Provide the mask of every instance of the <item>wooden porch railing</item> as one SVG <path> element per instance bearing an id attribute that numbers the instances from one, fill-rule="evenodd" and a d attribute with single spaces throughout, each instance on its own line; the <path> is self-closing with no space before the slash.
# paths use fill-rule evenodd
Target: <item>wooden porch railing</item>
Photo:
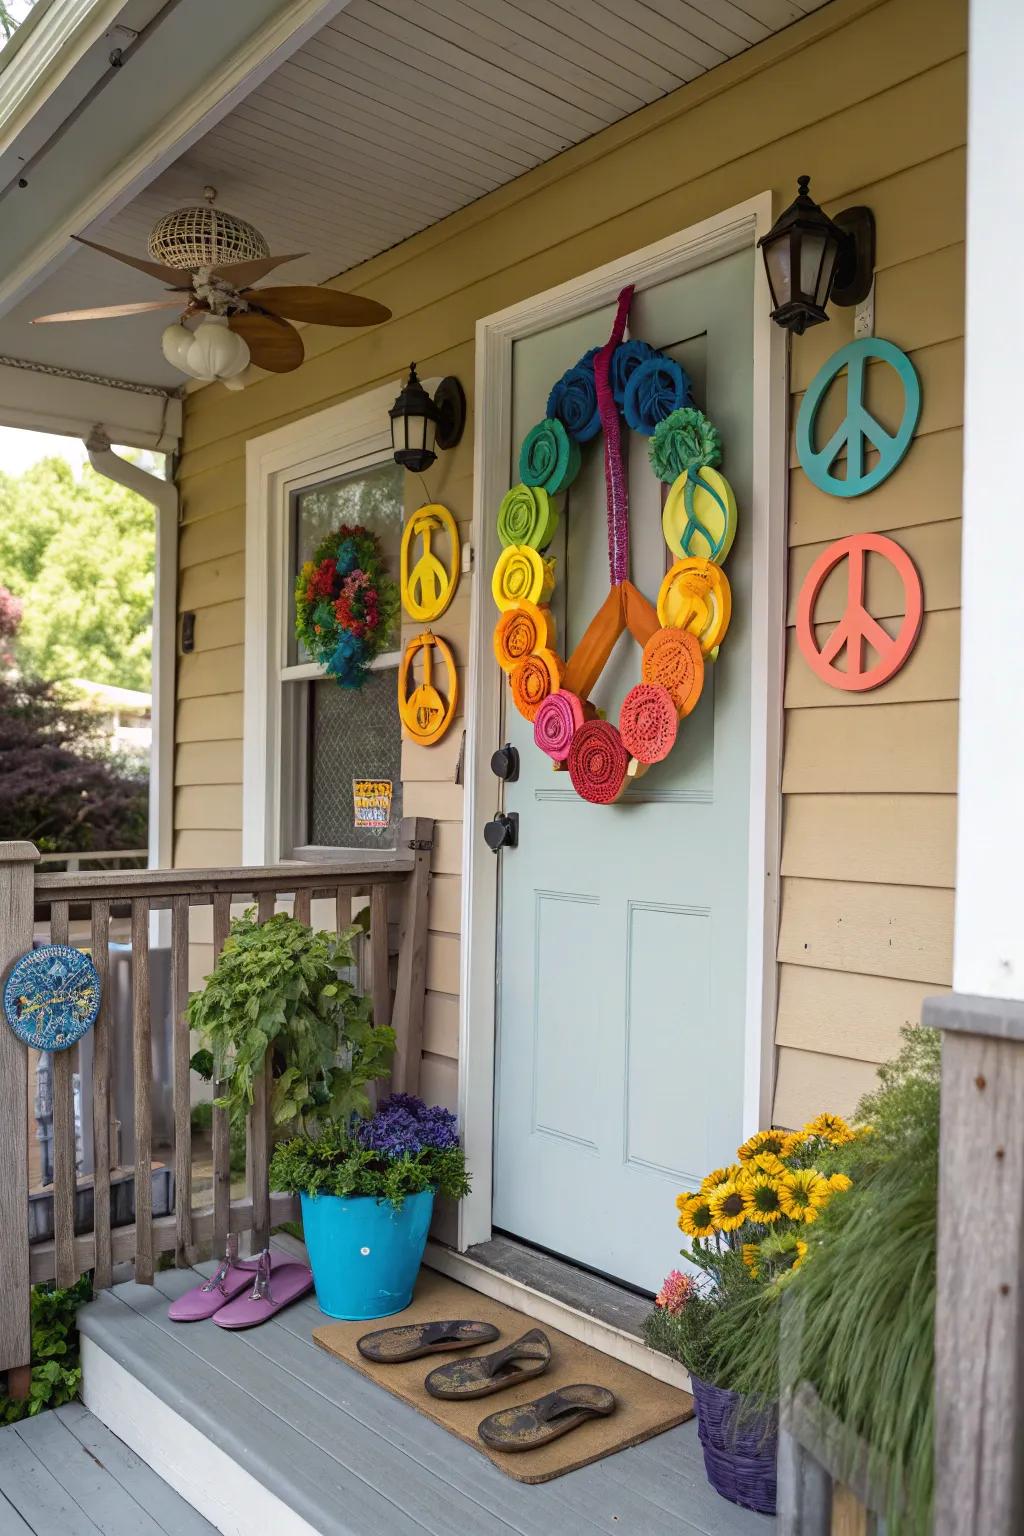
<path id="1" fill-rule="evenodd" d="M 229 1233 L 251 1232 L 254 1245 L 264 1246 L 272 1225 L 293 1217 L 294 1199 L 269 1193 L 269 1058 L 247 1124 L 246 1199 L 232 1201 L 228 1112 L 214 1108 L 212 1206 L 193 1210 L 189 1034 L 187 1018 L 190 909 L 212 907 L 213 950 L 218 954 L 229 931 L 232 904 L 256 902 L 259 922 L 270 918 L 280 897 L 292 897 L 294 916 L 309 922 L 313 899 L 333 900 L 338 932 L 349 924 L 353 895 L 370 898 L 369 985 L 375 1024 L 393 1024 L 398 1037 L 391 1086 L 410 1093 L 418 1088 L 424 1006 L 428 884 L 433 822 L 411 817 L 401 823 L 397 849 L 389 854 L 355 854 L 337 861 L 212 870 L 125 870 L 51 874 L 38 869 L 39 854 L 31 843 L 0 843 L 0 981 L 15 960 L 30 949 L 41 917 L 48 916 L 50 942 L 68 942 L 70 920 L 88 917 L 91 955 L 103 985 L 103 1003 L 94 1029 L 92 1103 L 95 1174 L 93 1231 L 75 1233 L 76 1174 L 73 1084 L 76 1051 L 57 1052 L 53 1058 L 54 1240 L 30 1245 L 28 1221 L 28 1050 L 0 1020 L 0 1372 L 7 1371 L 11 1396 L 27 1393 L 30 1352 L 30 1286 L 51 1278 L 64 1287 L 91 1269 L 97 1289 L 111 1285 L 113 1264 L 131 1261 L 138 1282 L 152 1283 L 157 1254 L 174 1251 L 178 1265 L 189 1263 L 197 1244 L 212 1239 L 214 1253 L 224 1252 Z M 111 1012 L 108 983 L 110 924 L 114 913 L 130 913 L 132 957 L 132 1029 L 134 1080 L 134 1222 L 131 1226 L 110 1227 Z M 150 912 L 170 909 L 175 1214 L 154 1220 L 152 1209 L 151 1023 L 149 962 Z M 402 895 L 395 987 L 392 998 L 389 922 L 393 886 Z"/>

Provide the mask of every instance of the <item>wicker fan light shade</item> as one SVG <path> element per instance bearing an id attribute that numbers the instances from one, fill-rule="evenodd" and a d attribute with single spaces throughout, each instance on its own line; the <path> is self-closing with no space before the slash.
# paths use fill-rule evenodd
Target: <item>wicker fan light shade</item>
<path id="1" fill-rule="evenodd" d="M 220 209 L 206 204 L 181 207 L 165 215 L 154 225 L 148 240 L 148 251 L 152 258 L 176 269 L 192 270 L 202 267 L 225 265 L 267 257 L 270 253 L 269 246 L 262 234 L 250 223 Z"/>

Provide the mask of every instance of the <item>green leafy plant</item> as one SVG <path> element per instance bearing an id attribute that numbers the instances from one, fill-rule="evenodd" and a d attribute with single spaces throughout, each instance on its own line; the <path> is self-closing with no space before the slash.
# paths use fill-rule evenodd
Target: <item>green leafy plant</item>
<path id="1" fill-rule="evenodd" d="M 337 1121 L 324 1124 L 315 1138 L 299 1136 L 280 1144 L 274 1152 L 270 1172 L 271 1187 L 277 1190 L 344 1197 L 370 1196 L 400 1208 L 406 1197 L 430 1189 L 456 1201 L 470 1192 L 464 1153 L 457 1136 L 455 1116 L 438 1106 L 428 1107 L 412 1096 L 397 1094 L 383 1103 L 373 1118 L 353 1124 Z"/>
<path id="2" fill-rule="evenodd" d="M 31 1297 L 31 1383 L 28 1397 L 22 1400 L 0 1395 L 0 1424 L 10 1424 L 36 1415 L 45 1409 L 59 1407 L 77 1397 L 81 1382 L 78 1335 L 75 1320 L 77 1310 L 92 1298 L 91 1276 L 85 1274 L 73 1287 L 61 1289 L 40 1285 L 33 1287 Z"/>
<path id="3" fill-rule="evenodd" d="M 284 913 L 258 924 L 251 910 L 231 924 L 230 933 L 203 990 L 190 996 L 187 1019 L 212 1055 L 213 1077 L 222 1088 L 217 1104 L 229 1110 L 233 1120 L 242 1119 L 253 1102 L 255 1080 L 270 1048 L 273 1066 L 272 1119 L 275 1125 L 303 1124 L 308 1117 L 335 1117 L 344 1121 L 370 1111 L 365 1086 L 386 1072 L 395 1046 L 392 1029 L 372 1026 L 369 1003 L 342 973 L 355 962 L 351 942 L 356 928 L 336 936 L 314 930 Z"/>

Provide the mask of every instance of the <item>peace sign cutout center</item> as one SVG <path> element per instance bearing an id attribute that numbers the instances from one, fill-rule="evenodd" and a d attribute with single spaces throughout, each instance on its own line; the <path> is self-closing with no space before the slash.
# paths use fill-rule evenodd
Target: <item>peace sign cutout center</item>
<path id="1" fill-rule="evenodd" d="M 804 394 L 797 420 L 796 443 L 800 464 L 813 484 L 822 491 L 843 498 L 857 497 L 877 487 L 898 467 L 909 448 L 919 418 L 921 403 L 920 381 L 908 355 L 889 341 L 864 337 L 839 349 L 819 370 Z M 867 362 L 880 362 L 897 375 L 902 391 L 902 414 L 898 428 L 893 435 L 866 408 Z M 845 368 L 846 414 L 823 447 L 815 448 L 815 428 L 821 405 Z M 833 467 L 845 447 L 845 478 L 833 473 Z M 878 451 L 878 462 L 866 468 L 866 452 L 869 447 Z"/>
<path id="2" fill-rule="evenodd" d="M 860 533 L 837 541 L 820 554 L 807 574 L 798 599 L 797 638 L 802 655 L 816 675 L 829 686 L 848 692 L 866 692 L 886 682 L 903 666 L 917 639 L 923 617 L 923 596 L 920 577 L 909 555 L 894 541 L 880 534 Z M 866 564 L 869 552 L 888 560 L 899 576 L 904 590 L 904 617 L 895 638 L 865 608 Z M 820 651 L 816 640 L 814 613 L 820 592 L 829 574 L 845 560 L 849 568 L 845 610 Z M 833 664 L 844 650 L 846 654 L 845 672 Z M 867 663 L 866 647 L 876 652 L 878 659 L 873 665 Z"/>

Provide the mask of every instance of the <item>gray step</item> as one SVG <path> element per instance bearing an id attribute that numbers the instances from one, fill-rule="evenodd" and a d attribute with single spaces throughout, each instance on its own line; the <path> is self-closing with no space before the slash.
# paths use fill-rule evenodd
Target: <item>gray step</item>
<path id="1" fill-rule="evenodd" d="M 0 1430 L 0 1531 L 5 1536 L 139 1536 L 215 1536 L 215 1529 L 79 1403 L 73 1403 Z"/>
<path id="2" fill-rule="evenodd" d="M 722 1501 L 706 1483 L 694 1423 L 542 1486 L 528 1487 L 509 1479 L 480 1454 L 311 1343 L 311 1331 L 324 1320 L 314 1300 L 304 1299 L 261 1328 L 233 1334 L 209 1324 L 175 1325 L 166 1318 L 167 1301 L 198 1281 L 197 1273 L 168 1271 L 150 1288 L 127 1284 L 105 1293 L 79 1315 L 85 1353 L 87 1402 L 92 1368 L 99 1383 L 109 1360 L 120 1368 L 115 1396 L 107 1399 L 117 1429 L 223 1532 L 248 1530 L 261 1507 L 270 1530 L 311 1531 L 323 1536 L 549 1536 L 559 1533 L 652 1536 L 768 1536 L 775 1524 Z M 207 1453 L 226 1469 L 220 1506 L 203 1485 Z M 182 1425 L 182 1454 L 173 1460 L 174 1424 Z M 139 1410 L 129 1413 L 124 1404 L 134 1385 L 139 1391 Z M 147 1427 L 146 1418 L 162 1427 L 158 1438 Z"/>

